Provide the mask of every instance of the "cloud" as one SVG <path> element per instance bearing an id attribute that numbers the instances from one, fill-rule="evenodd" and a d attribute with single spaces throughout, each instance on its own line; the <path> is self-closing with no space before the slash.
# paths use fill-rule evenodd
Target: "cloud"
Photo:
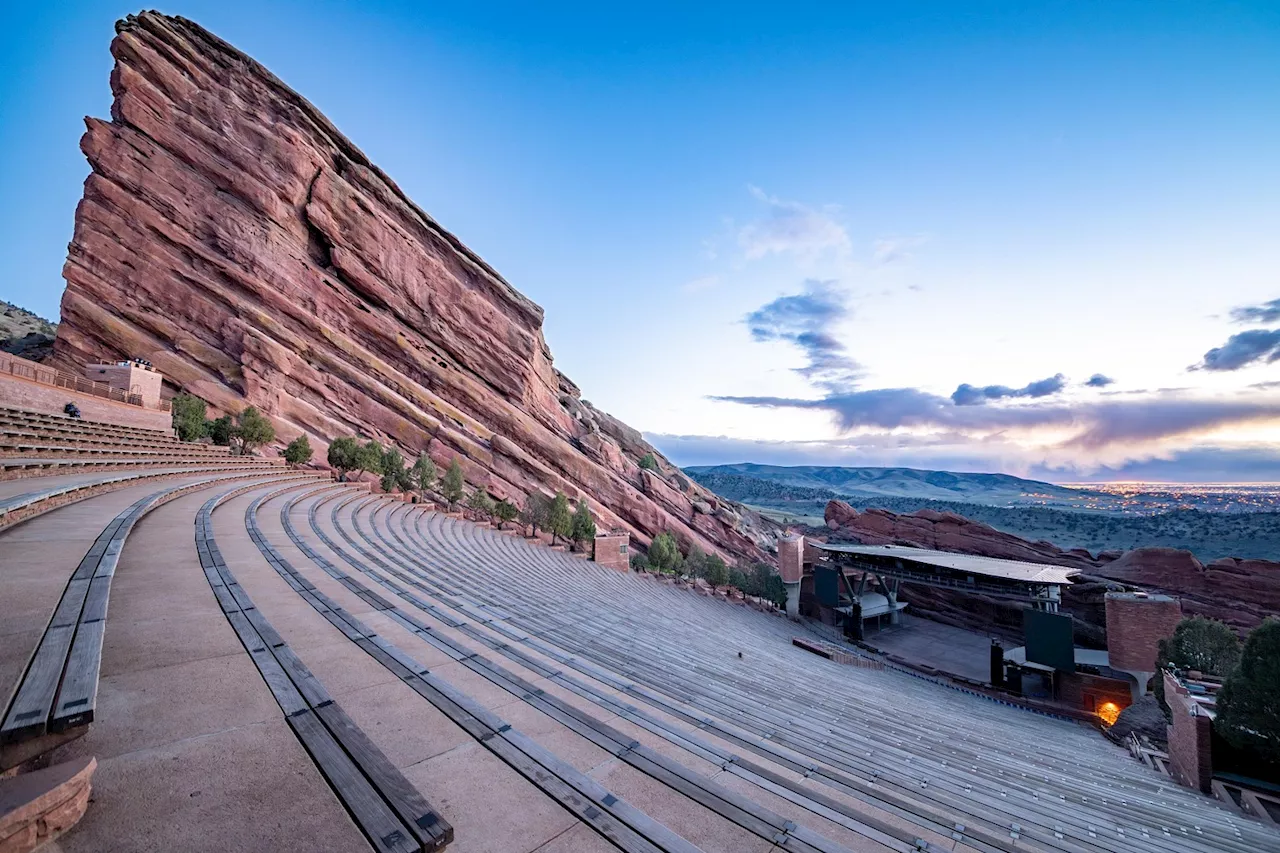
<path id="1" fill-rule="evenodd" d="M 1251 330 L 1234 334 L 1222 346 L 1214 348 L 1205 353 L 1202 362 L 1189 368 L 1193 370 L 1201 369 L 1211 371 L 1232 371 L 1240 369 L 1261 360 L 1272 363 L 1280 359 L 1280 329 L 1274 330 Z"/>
<path id="2" fill-rule="evenodd" d="M 814 254 L 826 250 L 846 252 L 850 249 L 850 240 L 845 228 L 833 218 L 836 207 L 813 208 L 797 202 L 783 200 L 767 194 L 757 187 L 750 186 L 750 193 L 768 206 L 768 213 L 764 218 L 748 224 L 739 230 L 738 239 L 747 259 L 754 260 L 776 253 Z"/>
<path id="3" fill-rule="evenodd" d="M 1089 387 L 1102 388 L 1112 384 L 1116 381 L 1112 378 L 1100 373 L 1094 373 L 1084 384 Z"/>
<path id="4" fill-rule="evenodd" d="M 1272 323 L 1280 320 L 1280 299 L 1274 299 L 1260 305 L 1238 307 L 1231 310 L 1231 318 L 1238 323 Z"/>
<path id="5" fill-rule="evenodd" d="M 830 281 L 807 280 L 804 292 L 778 298 L 747 314 L 744 320 L 754 340 L 762 342 L 781 340 L 794 344 L 806 354 L 807 364 L 796 371 L 816 385 L 832 390 L 853 383 L 861 368 L 848 354 L 844 344 L 833 335 L 832 329 L 850 314 L 845 297 Z"/>
<path id="6" fill-rule="evenodd" d="M 1039 398 L 1059 393 L 1065 388 L 1065 377 L 1060 373 L 1051 377 L 1032 382 L 1022 388 L 1016 389 L 1005 386 L 995 385 L 976 387 L 966 383 L 959 386 L 951 396 L 952 402 L 958 406 L 979 405 L 991 400 L 1026 397 Z"/>
<path id="7" fill-rule="evenodd" d="M 913 236 L 892 236 L 878 239 L 873 242 L 873 262 L 878 265 L 883 265 L 906 259 L 911 256 L 911 250 L 927 242 L 927 237 L 923 235 Z"/>

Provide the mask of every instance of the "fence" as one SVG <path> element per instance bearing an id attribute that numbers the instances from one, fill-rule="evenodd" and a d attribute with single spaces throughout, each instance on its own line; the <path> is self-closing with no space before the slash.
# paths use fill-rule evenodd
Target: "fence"
<path id="1" fill-rule="evenodd" d="M 106 383 L 98 382 L 75 376 L 59 370 L 5 353 L 0 353 L 0 375 L 9 375 L 38 383 L 99 397 L 134 406 L 143 407 L 141 395 L 127 393 Z M 161 400 L 159 407 L 161 411 L 168 411 L 171 407 L 169 401 Z"/>

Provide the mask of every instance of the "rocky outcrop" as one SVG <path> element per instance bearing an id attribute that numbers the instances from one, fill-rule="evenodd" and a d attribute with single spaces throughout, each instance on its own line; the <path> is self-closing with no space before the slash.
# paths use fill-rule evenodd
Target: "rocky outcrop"
<path id="1" fill-rule="evenodd" d="M 1099 646 L 1105 638 L 1104 596 L 1106 591 L 1131 586 L 1179 596 L 1185 613 L 1199 614 L 1222 620 L 1243 633 L 1258 625 L 1267 615 L 1280 613 L 1280 563 L 1257 560 L 1223 559 L 1204 566 L 1190 552 L 1167 548 L 1141 548 L 1125 553 L 1107 551 L 1095 556 L 1082 549 L 1063 550 L 1046 541 L 1031 542 L 955 514 L 923 510 L 907 515 L 876 509 L 860 512 L 839 500 L 829 501 L 824 514 L 828 532 L 833 538 L 873 545 L 896 544 L 1071 567 L 1082 571 L 1076 583 L 1064 590 L 1064 607 L 1077 618 L 1077 642 Z M 1021 632 L 1020 613 L 1008 604 L 922 587 L 913 587 L 906 596 L 916 610 L 951 624 L 1017 635 Z"/>
<path id="2" fill-rule="evenodd" d="M 586 496 L 602 527 L 626 529 L 642 543 L 666 529 L 690 544 L 742 559 L 762 559 L 776 534 L 775 526 L 737 505 L 716 513 L 724 501 L 684 478 L 660 456 L 660 472 L 642 472 L 637 461 L 653 450 L 637 432 L 583 401 L 578 388 L 556 370 L 542 332 L 543 311 L 409 199 L 319 112 L 260 65 L 190 21 L 149 12 L 120 21 L 114 42 L 111 122 L 90 118 L 81 146 L 92 168 L 77 214 L 53 359 L 66 368 L 105 357 L 143 356 L 174 383 L 227 412 L 252 403 L 272 418 L 284 442 L 305 431 L 320 448 L 339 435 L 361 434 L 399 445 L 410 459 L 426 451 L 439 466 L 459 457 L 469 483 L 518 502 L 534 489 Z"/>

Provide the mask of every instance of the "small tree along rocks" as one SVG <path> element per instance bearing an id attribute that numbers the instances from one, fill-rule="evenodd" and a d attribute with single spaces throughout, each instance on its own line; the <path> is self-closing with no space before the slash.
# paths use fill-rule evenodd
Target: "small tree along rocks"
<path id="1" fill-rule="evenodd" d="M 310 461 L 313 451 L 306 434 L 302 434 L 289 443 L 284 450 L 284 458 L 289 465 L 300 465 Z"/>

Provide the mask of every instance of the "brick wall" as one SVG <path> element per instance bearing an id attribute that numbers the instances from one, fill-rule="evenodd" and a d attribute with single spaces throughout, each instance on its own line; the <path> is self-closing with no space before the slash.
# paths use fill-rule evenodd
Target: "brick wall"
<path id="1" fill-rule="evenodd" d="M 171 413 L 146 409 L 71 390 L 38 383 L 17 377 L 0 374 L 0 405 L 50 414 L 62 414 L 66 402 L 74 402 L 79 408 L 84 420 L 108 423 L 125 426 L 168 431 L 172 428 Z"/>
<path id="2" fill-rule="evenodd" d="M 1133 593 L 1107 593 L 1105 597 L 1106 620 L 1109 661 L 1112 668 L 1131 671 L 1154 672 L 1158 641 L 1172 635 L 1182 616 L 1179 600 L 1168 596 L 1156 595 L 1143 596 Z"/>
<path id="3" fill-rule="evenodd" d="M 778 550 L 779 569 L 782 579 L 785 583 L 799 583 L 802 577 L 803 568 L 802 564 L 804 544 L 804 536 L 790 535 L 779 540 L 777 544 Z"/>
<path id="4" fill-rule="evenodd" d="M 1199 707 L 1172 675 L 1164 673 L 1165 696 L 1172 713 L 1172 722 L 1168 727 L 1168 746 L 1170 769 L 1174 777 L 1180 784 L 1198 789 L 1204 793 L 1210 793 L 1212 776 L 1212 721 Z"/>
<path id="5" fill-rule="evenodd" d="M 597 536 L 594 542 L 593 557 L 594 561 L 608 567 L 621 571 L 629 571 L 629 536 L 625 534 L 604 534 Z"/>
<path id="6" fill-rule="evenodd" d="M 1101 705 L 1110 701 L 1121 711 L 1132 703 L 1131 689 L 1128 681 L 1084 673 L 1058 673 L 1057 682 L 1057 698 L 1060 702 L 1090 713 L 1096 713 Z"/>

